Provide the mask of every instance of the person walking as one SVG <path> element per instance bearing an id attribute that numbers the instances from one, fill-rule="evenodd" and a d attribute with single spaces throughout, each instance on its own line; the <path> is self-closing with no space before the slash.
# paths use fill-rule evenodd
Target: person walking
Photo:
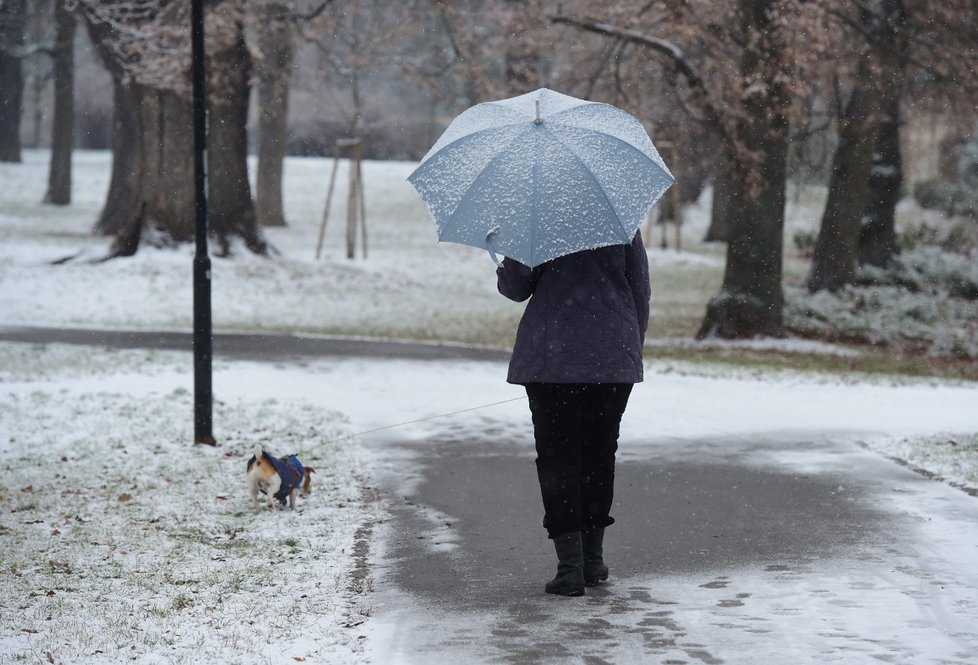
<path id="1" fill-rule="evenodd" d="M 531 268 L 506 257 L 497 270 L 498 291 L 515 302 L 529 300 L 519 325 L 506 381 L 525 386 L 533 423 L 538 477 L 544 506 L 543 524 L 554 544 L 558 561 L 556 576 L 544 587 L 547 593 L 568 596 L 584 596 L 585 588 L 607 580 L 610 572 L 603 559 L 604 529 L 615 522 L 610 513 L 613 501 L 615 464 L 620 422 L 634 384 L 643 381 L 643 346 L 648 323 L 651 294 L 647 255 L 639 232 L 630 245 L 612 245 L 561 256 Z"/>

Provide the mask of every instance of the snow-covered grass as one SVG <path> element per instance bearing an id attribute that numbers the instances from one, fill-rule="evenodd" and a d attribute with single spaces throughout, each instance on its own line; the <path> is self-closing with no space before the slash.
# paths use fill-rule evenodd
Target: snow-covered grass
<path id="1" fill-rule="evenodd" d="M 342 415 L 304 401 L 236 398 L 215 403 L 215 422 L 234 426 L 221 432 L 222 448 L 191 447 L 192 379 L 183 354 L 0 343 L 0 451 L 5 478 L 0 493 L 0 660 L 67 662 L 252 662 L 295 657 L 321 661 L 336 652 L 343 663 L 356 660 L 366 608 L 350 581 L 357 530 L 369 523 L 374 506 L 363 498 L 354 455 L 342 438 L 349 431 Z M 244 480 L 245 463 L 256 442 L 279 454 L 302 449 L 305 462 L 315 468 L 312 494 L 291 511 L 257 512 L 251 507 Z"/>
<path id="2" fill-rule="evenodd" d="M 875 441 L 870 447 L 920 472 L 948 482 L 978 497 L 978 433 L 953 434 L 947 433 L 921 437 L 897 437 Z"/>

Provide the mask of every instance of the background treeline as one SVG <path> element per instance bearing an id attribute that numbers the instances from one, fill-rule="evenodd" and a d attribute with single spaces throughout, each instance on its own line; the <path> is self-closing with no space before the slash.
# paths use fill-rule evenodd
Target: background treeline
<path id="1" fill-rule="evenodd" d="M 889 266 L 900 250 L 895 223 L 896 202 L 915 185 L 927 204 L 967 214 L 970 188 L 978 90 L 978 5 L 972 0 L 612 0 L 600 3 L 576 0 L 207 0 L 210 227 L 225 255 L 238 238 L 253 252 L 266 252 L 261 227 L 284 224 L 281 181 L 283 156 L 331 154 L 337 138 L 361 137 L 366 156 L 379 159 L 419 159 L 455 114 L 475 103 L 547 87 L 620 106 L 642 118 L 657 144 L 666 146 L 684 201 L 694 201 L 709 183 L 714 189 L 709 239 L 728 244 L 723 287 L 710 302 L 699 334 L 731 337 L 784 334 L 783 242 L 786 182 L 823 183 L 829 190 L 818 234 L 811 240 L 810 292 L 838 292 Z M 190 169 L 189 0 L 1 0 L 0 16 L 0 160 L 17 161 L 21 145 L 52 147 L 49 201 L 69 202 L 71 147 L 111 147 L 113 178 L 97 231 L 114 237 L 113 254 L 133 253 L 141 241 L 167 245 L 191 240 L 191 202 L 185 183 Z M 244 163 L 250 152 L 259 156 L 254 193 Z"/>

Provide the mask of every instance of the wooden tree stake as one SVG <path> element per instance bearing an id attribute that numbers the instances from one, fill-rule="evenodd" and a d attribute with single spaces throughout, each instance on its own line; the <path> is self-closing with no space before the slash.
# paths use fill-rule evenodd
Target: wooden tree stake
<path id="1" fill-rule="evenodd" d="M 337 139 L 334 149 L 334 161 L 316 247 L 316 260 L 320 259 L 334 190 L 339 161 L 344 151 L 348 151 L 349 165 L 349 180 L 347 206 L 347 228 L 346 241 L 347 257 L 351 259 L 355 258 L 355 251 L 357 231 L 359 226 L 362 243 L 362 257 L 367 258 L 367 230 L 361 166 L 363 151 L 362 141 L 357 138 Z"/>

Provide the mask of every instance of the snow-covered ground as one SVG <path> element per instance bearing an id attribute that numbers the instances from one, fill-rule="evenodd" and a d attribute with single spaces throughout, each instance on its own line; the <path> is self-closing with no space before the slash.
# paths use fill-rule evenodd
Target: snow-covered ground
<path id="1" fill-rule="evenodd" d="M 521 391 L 504 383 L 503 364 L 353 359 L 269 364 L 221 361 L 215 364 L 215 432 L 222 448 L 191 448 L 192 379 L 187 354 L 0 343 L 0 451 L 5 478 L 0 491 L 0 660 L 78 662 L 280 662 L 379 662 L 365 643 L 382 644 L 390 627 L 374 620 L 364 551 L 384 508 L 370 497 L 370 454 L 352 434 L 486 405 L 484 409 L 447 416 L 460 440 L 488 425 L 524 435 L 528 423 Z M 342 190 L 334 204 L 323 261 L 313 259 L 329 160 L 287 161 L 287 228 L 267 232 L 280 255 L 273 260 L 244 256 L 214 262 L 214 316 L 218 329 L 324 332 L 507 345 L 521 310 L 496 295 L 492 263 L 481 251 L 437 243 L 422 205 L 404 182 L 411 163 L 365 164 L 371 256 L 351 262 L 342 256 Z M 764 429 L 827 431 L 972 490 L 978 487 L 978 385 L 945 381 L 825 376 L 662 361 L 648 365 L 648 381 L 635 392 L 621 436 L 633 446 L 665 438 L 681 442 L 716 436 L 737 437 Z M 25 165 L 0 164 L 0 325 L 190 329 L 190 249 L 141 252 L 134 257 L 96 265 L 79 259 L 57 267 L 49 262 L 71 254 L 97 259 L 108 245 L 88 232 L 101 205 L 109 170 L 106 153 L 76 154 L 75 205 L 65 209 L 42 206 L 46 154 L 27 151 Z M 248 503 L 242 470 L 256 442 L 279 454 L 298 450 L 316 470 L 313 494 L 295 512 L 255 513 Z M 719 269 L 720 257 L 712 250 L 681 253 L 651 249 L 653 275 L 672 266 Z M 937 533 L 963 568 L 978 546 L 975 532 L 949 527 Z M 844 347 L 793 342 L 778 349 L 849 354 Z M 431 432 L 428 421 L 397 426 L 398 436 L 421 439 Z M 769 618 L 772 630 L 801 631 L 788 612 Z M 703 212 L 691 211 L 689 247 L 702 232 Z M 794 466 L 827 462 L 788 454 L 778 463 Z M 795 593 L 788 575 L 772 595 Z"/>
<path id="2" fill-rule="evenodd" d="M 215 431 L 222 448 L 191 448 L 192 376 L 185 354 L 0 343 L 0 449 L 6 476 L 0 499 L 0 545 L 4 550 L 0 656 L 35 658 L 50 652 L 60 662 L 111 662 L 136 657 L 141 662 L 274 662 L 281 655 L 324 663 L 373 662 L 363 648 L 372 639 L 382 644 L 389 626 L 371 621 L 374 599 L 365 590 L 357 543 L 382 516 L 382 507 L 365 496 L 364 468 L 371 468 L 370 455 L 351 434 L 394 425 L 398 437 L 419 440 L 448 423 L 461 443 L 492 425 L 502 438 L 526 438 L 528 422 L 520 389 L 503 383 L 503 363 L 359 359 L 317 360 L 303 365 L 220 361 L 215 368 Z M 635 391 L 622 432 L 623 447 L 749 436 L 762 423 L 771 431 L 829 431 L 881 451 L 900 451 L 900 441 L 934 432 L 936 423 L 953 433 L 978 430 L 977 387 L 970 385 L 846 385 L 833 380 L 787 375 L 771 378 L 695 375 L 674 365 L 650 364 L 648 381 Z M 314 493 L 294 512 L 254 513 L 247 496 L 242 468 L 256 441 L 279 453 L 297 450 L 316 469 Z M 848 461 L 786 450 L 777 464 L 808 470 Z M 978 545 L 973 531 L 944 530 L 969 561 Z M 978 468 L 959 469 L 959 482 L 978 488 Z M 787 576 L 772 601 L 792 592 Z M 788 613 L 781 619 L 794 630 L 801 630 Z M 489 404 L 485 409 L 424 420 Z M 780 618 L 771 616 L 768 625 L 778 630 Z"/>

